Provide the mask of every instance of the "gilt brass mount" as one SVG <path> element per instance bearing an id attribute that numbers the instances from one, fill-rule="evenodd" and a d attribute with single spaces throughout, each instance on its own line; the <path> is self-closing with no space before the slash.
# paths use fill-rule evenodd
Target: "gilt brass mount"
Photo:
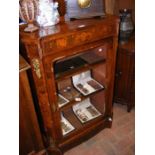
<path id="1" fill-rule="evenodd" d="M 78 0 L 78 4 L 80 8 L 87 8 L 91 6 L 91 0 Z"/>
<path id="2" fill-rule="evenodd" d="M 33 59 L 32 62 L 34 70 L 34 72 L 35 72 L 37 77 L 40 79 L 41 77 L 40 64 L 38 59 Z"/>

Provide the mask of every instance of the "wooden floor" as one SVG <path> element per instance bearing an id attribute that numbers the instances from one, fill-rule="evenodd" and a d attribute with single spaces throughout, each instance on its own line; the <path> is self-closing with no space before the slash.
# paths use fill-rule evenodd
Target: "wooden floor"
<path id="1" fill-rule="evenodd" d="M 126 107 L 127 106 L 116 104 L 114 104 L 114 112 L 113 125 L 111 129 L 106 129 L 102 131 L 87 141 L 75 147 L 64 154 L 65 155 L 134 155 L 135 153 L 135 112 L 133 108 L 130 113 L 127 112 Z"/>

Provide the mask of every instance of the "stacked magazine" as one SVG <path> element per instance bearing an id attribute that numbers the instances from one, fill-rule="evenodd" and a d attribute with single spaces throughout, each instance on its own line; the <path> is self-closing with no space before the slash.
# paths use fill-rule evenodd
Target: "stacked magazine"
<path id="1" fill-rule="evenodd" d="M 80 103 L 73 106 L 73 110 L 75 114 L 82 123 L 84 123 L 93 119 L 101 115 L 101 113 L 91 104 L 90 99 L 91 98 L 87 98 L 87 99 L 81 102 Z"/>
<path id="2" fill-rule="evenodd" d="M 102 85 L 91 77 L 91 73 L 90 70 L 85 72 L 84 72 L 80 74 L 76 75 L 72 77 L 74 87 L 78 90 L 85 96 L 90 94 L 103 88 L 104 88 Z"/>
<path id="3" fill-rule="evenodd" d="M 63 135 L 65 135 L 74 130 L 75 129 L 73 125 L 71 125 L 71 124 L 63 115 L 62 113 L 61 115 L 61 123 L 62 131 Z"/>

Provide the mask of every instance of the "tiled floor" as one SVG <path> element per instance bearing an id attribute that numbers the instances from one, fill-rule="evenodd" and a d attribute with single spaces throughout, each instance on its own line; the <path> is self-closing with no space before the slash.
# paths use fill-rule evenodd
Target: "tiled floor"
<path id="1" fill-rule="evenodd" d="M 75 147 L 64 154 L 65 155 L 134 155 L 135 153 L 135 137 L 134 139 L 135 133 L 135 111 L 133 110 L 132 109 L 130 113 L 127 112 L 126 107 L 127 106 L 116 104 L 114 104 L 114 112 L 113 125 L 111 129 L 105 129 L 87 141 Z"/>

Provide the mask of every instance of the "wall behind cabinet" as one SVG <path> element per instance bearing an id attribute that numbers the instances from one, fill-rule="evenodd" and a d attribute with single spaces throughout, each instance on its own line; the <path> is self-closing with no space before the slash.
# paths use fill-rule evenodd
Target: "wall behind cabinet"
<path id="1" fill-rule="evenodd" d="M 132 9 L 132 18 L 134 22 L 135 20 L 135 0 L 105 0 L 106 12 L 112 14 L 119 15 L 119 9 L 125 9 L 123 8 Z"/>

